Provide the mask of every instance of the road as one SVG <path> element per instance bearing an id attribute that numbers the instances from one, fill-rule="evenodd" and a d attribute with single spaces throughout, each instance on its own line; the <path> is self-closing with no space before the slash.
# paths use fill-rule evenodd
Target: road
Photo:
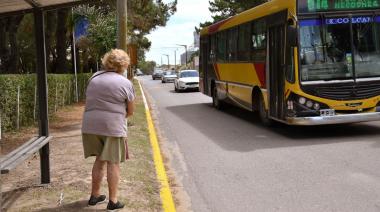
<path id="1" fill-rule="evenodd" d="M 172 84 L 162 84 L 159 80 L 154 81 L 147 75 L 141 81 L 157 117 L 158 126 L 171 155 L 171 165 L 191 200 L 191 209 L 197 212 L 250 211 L 301 211 L 380 211 L 380 122 L 334 126 L 310 127 L 296 127 L 280 125 L 274 128 L 263 127 L 255 116 L 248 112 L 234 107 L 221 111 L 212 108 L 210 98 L 198 92 L 174 93 Z"/>

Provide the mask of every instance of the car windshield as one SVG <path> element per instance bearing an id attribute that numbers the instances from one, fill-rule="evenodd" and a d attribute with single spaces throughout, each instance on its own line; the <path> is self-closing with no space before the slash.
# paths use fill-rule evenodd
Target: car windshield
<path id="1" fill-rule="evenodd" d="M 199 76 L 198 72 L 194 71 L 187 71 L 185 72 L 181 72 L 180 77 L 181 78 L 193 77 L 197 77 Z"/>
<path id="2" fill-rule="evenodd" d="M 164 71 L 160 70 L 155 70 L 154 73 L 162 73 Z"/>
<path id="3" fill-rule="evenodd" d="M 169 72 L 165 72 L 164 75 L 176 75 L 176 73 L 174 72 L 167 71 Z"/>
<path id="4" fill-rule="evenodd" d="M 380 77 L 380 17 L 366 17 L 357 17 L 349 18 L 345 17 L 318 19 L 300 20 L 300 50 L 301 72 L 301 81 L 331 80 L 344 80 L 356 78 Z M 350 21 L 352 22 L 353 32 L 353 50 L 351 46 Z M 355 77 L 353 74 L 353 68 L 355 68 Z"/>

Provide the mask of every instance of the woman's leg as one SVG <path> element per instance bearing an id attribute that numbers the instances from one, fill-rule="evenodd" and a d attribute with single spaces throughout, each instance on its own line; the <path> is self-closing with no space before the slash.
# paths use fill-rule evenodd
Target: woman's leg
<path id="1" fill-rule="evenodd" d="M 120 168 L 119 163 L 117 163 L 107 162 L 107 179 L 109 191 L 109 200 L 110 200 L 115 203 L 117 202 L 117 197 L 119 180 L 120 176 Z"/>
<path id="2" fill-rule="evenodd" d="M 101 161 L 99 157 L 96 157 L 96 159 L 93 166 L 92 173 L 92 188 L 91 195 L 98 197 L 100 194 L 100 188 L 102 180 L 105 174 L 105 169 L 106 161 Z"/>

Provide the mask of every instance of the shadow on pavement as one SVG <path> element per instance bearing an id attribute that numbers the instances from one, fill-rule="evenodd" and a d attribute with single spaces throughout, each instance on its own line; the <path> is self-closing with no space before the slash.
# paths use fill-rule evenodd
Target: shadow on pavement
<path id="1" fill-rule="evenodd" d="M 364 140 L 362 136 L 366 136 L 368 142 L 368 136 L 376 137 L 380 135 L 380 127 L 370 123 L 318 126 L 291 126 L 279 123 L 272 127 L 263 126 L 256 114 L 233 106 L 229 107 L 222 111 L 215 110 L 211 104 L 193 104 L 189 105 L 174 106 L 165 108 L 209 138 L 223 148 L 246 152 L 255 149 L 276 148 L 292 146 L 297 146 L 314 145 L 345 142 L 359 142 Z"/>

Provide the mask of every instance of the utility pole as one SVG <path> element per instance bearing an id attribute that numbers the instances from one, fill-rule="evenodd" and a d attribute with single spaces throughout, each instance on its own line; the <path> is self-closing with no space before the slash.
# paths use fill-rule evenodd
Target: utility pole
<path id="1" fill-rule="evenodd" d="M 185 62 L 187 68 L 188 55 L 187 52 L 187 45 L 181 44 L 177 44 L 175 45 L 181 46 L 185 48 L 185 59 L 186 57 Z"/>
<path id="2" fill-rule="evenodd" d="M 127 35 L 127 0 L 117 0 L 117 48 L 124 50 L 126 52 L 128 52 L 127 45 L 128 38 Z M 128 72 L 128 79 L 132 79 L 133 77 L 133 72 L 131 68 L 132 67 L 129 67 Z"/>
<path id="3" fill-rule="evenodd" d="M 170 67 L 169 60 L 169 55 L 167 54 L 162 54 L 167 57 L 168 61 L 168 62 L 167 66 L 169 71 Z"/>
<path id="4" fill-rule="evenodd" d="M 174 62 L 175 72 L 177 68 L 176 67 L 176 51 L 178 50 L 174 50 Z"/>

